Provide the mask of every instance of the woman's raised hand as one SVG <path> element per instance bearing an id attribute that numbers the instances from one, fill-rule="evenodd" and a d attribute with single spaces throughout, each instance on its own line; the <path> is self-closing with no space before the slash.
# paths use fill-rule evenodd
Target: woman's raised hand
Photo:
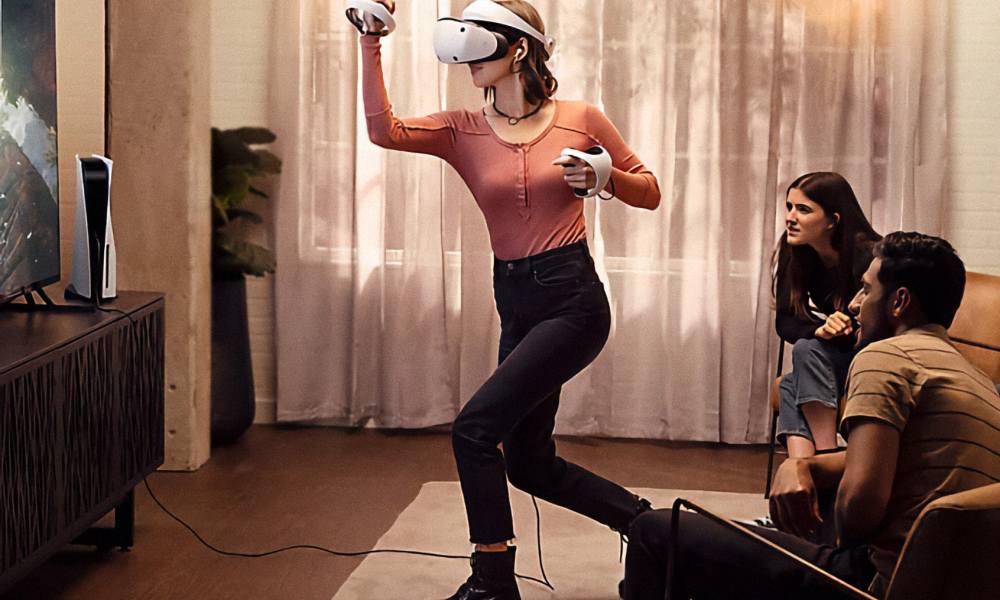
<path id="1" fill-rule="evenodd" d="M 551 163 L 554 165 L 563 167 L 563 176 L 565 181 L 571 188 L 578 189 L 589 189 L 596 185 L 597 180 L 596 175 L 592 167 L 579 158 L 566 156 L 561 156 Z"/>
<path id="2" fill-rule="evenodd" d="M 375 35 L 381 35 L 383 31 L 387 26 L 384 22 L 371 14 L 366 12 L 362 12 L 350 7 L 347 11 L 347 17 L 351 22 L 360 32 Z M 394 14 L 395 8 L 395 0 L 373 0 L 386 8 L 390 14 Z"/>
<path id="3" fill-rule="evenodd" d="M 820 339 L 829 340 L 837 337 L 849 335 L 854 332 L 850 316 L 838 311 L 828 317 L 825 323 L 815 330 L 815 336 Z"/>
<path id="4" fill-rule="evenodd" d="M 373 22 L 370 27 L 371 33 L 380 33 L 387 25 L 378 19 L 372 18 Z M 395 0 L 375 0 L 380 4 L 386 7 L 390 14 L 394 14 L 395 10 Z"/>

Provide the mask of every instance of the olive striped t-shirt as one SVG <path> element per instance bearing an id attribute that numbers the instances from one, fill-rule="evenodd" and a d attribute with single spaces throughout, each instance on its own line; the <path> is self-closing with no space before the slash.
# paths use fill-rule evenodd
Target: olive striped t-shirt
<path id="1" fill-rule="evenodd" d="M 851 366 L 847 386 L 847 398 L 841 429 L 846 438 L 852 419 L 871 418 L 888 423 L 901 432 L 899 457 L 885 520 L 872 542 L 874 564 L 883 578 L 890 579 L 908 531 L 923 508 L 936 498 L 1000 481 L 1000 400 L 993 382 L 982 372 L 968 362 L 951 343 L 944 328 L 937 324 L 908 330 L 904 334 L 873 343 L 857 354 Z"/>

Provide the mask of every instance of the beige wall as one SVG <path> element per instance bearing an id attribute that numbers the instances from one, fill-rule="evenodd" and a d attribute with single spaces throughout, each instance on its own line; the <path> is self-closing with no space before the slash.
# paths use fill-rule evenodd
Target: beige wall
<path id="1" fill-rule="evenodd" d="M 166 438 L 165 469 L 193 470 L 203 464 L 209 457 L 210 342 L 209 337 L 210 280 L 209 275 L 209 70 L 204 58 L 209 52 L 209 6 L 201 0 L 160 0 L 138 3 L 127 0 L 111 0 L 109 24 L 112 42 L 111 137 L 108 153 L 116 160 L 112 203 L 114 224 L 119 253 L 119 288 L 167 291 Z M 58 113 L 62 279 L 67 281 L 71 263 L 76 186 L 74 155 L 105 152 L 105 0 L 57 0 Z"/>
<path id="2" fill-rule="evenodd" d="M 104 150 L 104 74 L 105 43 L 104 32 L 104 0 L 56 0 L 58 118 L 58 153 L 60 184 L 59 202 L 60 208 L 61 280 L 68 281 L 71 265 L 76 194 L 75 155 L 103 154 Z"/>
<path id="3" fill-rule="evenodd" d="M 272 16 L 275 0 L 211 0 L 212 45 L 211 50 L 212 95 L 211 102 L 211 121 L 213 126 L 223 128 L 246 126 L 269 126 L 269 80 Z M 256 422 L 273 422 L 275 412 L 274 301 L 273 277 L 247 278 L 248 309 L 255 388 L 257 400 Z M 271 206 L 265 202 L 257 202 L 254 207 L 266 218 L 259 242 L 273 249 L 273 223 Z"/>
<path id="4" fill-rule="evenodd" d="M 1000 153 L 1000 113 L 997 109 L 997 100 L 1000 96 L 1000 2 L 976 0 L 953 0 L 950 54 L 949 104 L 951 108 L 949 154 L 951 174 L 950 189 L 952 204 L 948 215 L 945 234 L 957 248 L 969 270 L 1000 275 Z"/>
<path id="5" fill-rule="evenodd" d="M 119 264 L 119 288 L 166 291 L 166 470 L 194 470 L 209 458 L 210 404 L 210 200 L 209 67 L 209 4 L 201 0 L 110 0 L 108 19 L 110 40 L 109 153 L 115 160 L 112 203 Z"/>

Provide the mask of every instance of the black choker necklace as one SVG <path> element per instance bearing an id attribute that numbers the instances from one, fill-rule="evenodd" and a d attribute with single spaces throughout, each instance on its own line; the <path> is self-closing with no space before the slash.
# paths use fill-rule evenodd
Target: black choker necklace
<path id="1" fill-rule="evenodd" d="M 509 125 L 513 126 L 518 124 L 522 120 L 537 114 L 544 104 L 544 101 L 538 105 L 529 112 L 519 117 L 513 117 L 504 113 L 497 108 L 495 98 L 492 104 L 492 106 L 495 112 L 499 115 L 506 118 Z"/>

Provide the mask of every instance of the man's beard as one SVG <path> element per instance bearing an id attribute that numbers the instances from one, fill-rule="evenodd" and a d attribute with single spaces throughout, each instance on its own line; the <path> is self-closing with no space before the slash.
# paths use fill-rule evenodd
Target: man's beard
<path id="1" fill-rule="evenodd" d="M 885 313 L 885 307 L 884 303 L 880 301 L 873 312 L 875 317 L 870 325 L 862 327 L 860 338 L 854 347 L 859 350 L 872 343 L 887 338 L 892 337 L 893 332 Z"/>

